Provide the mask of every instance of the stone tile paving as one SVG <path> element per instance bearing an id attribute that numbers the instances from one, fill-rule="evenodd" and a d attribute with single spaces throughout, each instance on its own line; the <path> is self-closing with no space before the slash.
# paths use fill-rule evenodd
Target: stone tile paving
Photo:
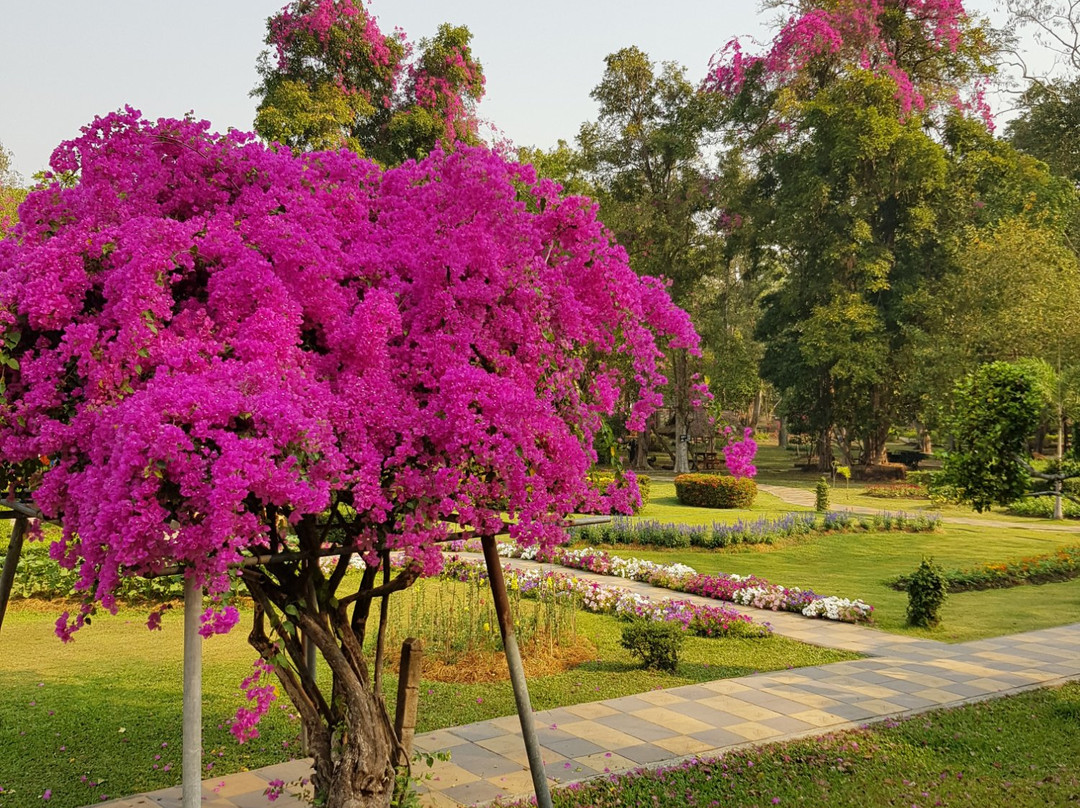
<path id="1" fill-rule="evenodd" d="M 862 652 L 868 658 L 686 686 L 535 713 L 535 719 L 548 778 L 557 785 L 677 761 L 689 756 L 714 755 L 742 746 L 782 740 L 858 726 L 868 722 L 982 699 L 1080 678 L 1080 624 L 954 645 L 888 634 L 872 628 L 808 619 L 797 615 L 745 609 L 759 619 L 768 619 L 777 633 L 820 645 Z M 434 808 L 474 804 L 531 793 L 531 779 L 516 717 L 501 718 L 417 735 L 415 747 L 426 752 L 449 751 L 450 761 L 437 761 L 422 789 L 424 805 Z M 297 808 L 305 803 L 289 795 L 271 804 L 262 793 L 270 780 L 298 781 L 310 773 L 309 761 L 298 761 L 220 778 L 203 783 L 203 808 Z M 180 791 L 176 788 L 103 804 L 112 808 L 180 808 Z M 646 585 L 620 582 L 658 598 L 665 594 Z"/>

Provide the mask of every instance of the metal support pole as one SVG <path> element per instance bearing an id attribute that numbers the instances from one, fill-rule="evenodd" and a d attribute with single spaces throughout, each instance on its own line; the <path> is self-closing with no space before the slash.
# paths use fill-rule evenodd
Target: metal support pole
<path id="1" fill-rule="evenodd" d="M 314 642 L 305 634 L 302 637 L 302 647 L 304 652 L 306 668 L 309 675 L 314 680 L 317 674 L 317 648 Z M 302 752 L 306 757 L 312 754 L 309 747 L 309 741 L 307 728 L 306 725 L 301 727 L 301 744 Z"/>
<path id="2" fill-rule="evenodd" d="M 534 724 L 527 684 L 522 661 L 513 628 L 513 622 L 495 536 L 483 536 L 481 541 L 495 608 L 499 624 L 527 754 L 538 808 L 551 808 L 552 802 Z"/>
<path id="3" fill-rule="evenodd" d="M 0 627 L 2 627 L 4 617 L 14 582 L 15 573 L 20 557 L 24 539 L 28 526 L 28 520 L 26 516 L 18 515 L 14 522 L 0 580 Z"/>
<path id="4" fill-rule="evenodd" d="M 182 808 L 200 808 L 202 800 L 202 756 L 201 752 L 202 704 L 201 676 L 202 670 L 202 637 L 198 634 L 202 607 L 202 590 L 193 576 L 186 576 L 184 583 L 184 653 L 183 676 L 183 746 L 182 769 Z"/>

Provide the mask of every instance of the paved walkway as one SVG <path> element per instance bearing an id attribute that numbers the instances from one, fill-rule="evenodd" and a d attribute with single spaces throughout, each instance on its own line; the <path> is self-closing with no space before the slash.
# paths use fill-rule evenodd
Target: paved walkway
<path id="1" fill-rule="evenodd" d="M 550 781 L 563 784 L 643 767 L 674 763 L 689 756 L 716 755 L 747 745 L 783 740 L 863 725 L 869 722 L 1080 679 L 1080 624 L 954 645 L 890 634 L 872 628 L 804 618 L 798 615 L 743 609 L 772 624 L 774 632 L 819 645 L 856 651 L 867 655 L 865 659 L 715 681 L 539 712 L 534 715 Z M 427 752 L 450 751 L 451 760 L 437 762 L 424 788 L 423 803 L 432 808 L 472 804 L 531 793 L 531 781 L 516 715 L 418 735 L 415 746 Z M 204 782 L 204 808 L 299 808 L 306 804 L 288 795 L 271 804 L 262 794 L 269 780 L 297 781 L 310 772 L 304 760 Z M 105 804 L 113 808 L 180 808 L 178 787 Z M 617 583 L 660 599 L 671 594 L 642 584 L 622 581 Z M 529 562 L 514 561 L 513 566 L 539 566 Z"/>

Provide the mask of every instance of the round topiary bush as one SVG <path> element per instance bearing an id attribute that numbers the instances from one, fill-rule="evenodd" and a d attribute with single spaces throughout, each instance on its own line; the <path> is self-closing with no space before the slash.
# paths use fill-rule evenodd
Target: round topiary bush
<path id="1" fill-rule="evenodd" d="M 677 476 L 674 481 L 677 497 L 681 504 L 695 506 L 717 508 L 750 508 L 757 494 L 757 486 L 753 479 L 747 477 L 739 478 L 709 474 L 690 473 Z"/>

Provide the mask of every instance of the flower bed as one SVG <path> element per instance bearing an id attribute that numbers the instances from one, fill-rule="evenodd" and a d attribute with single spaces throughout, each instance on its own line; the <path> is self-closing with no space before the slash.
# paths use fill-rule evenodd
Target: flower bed
<path id="1" fill-rule="evenodd" d="M 544 588 L 557 593 L 580 598 L 581 607 L 590 612 L 679 623 L 686 631 L 699 636 L 714 637 L 765 637 L 772 633 L 766 624 L 755 623 L 751 617 L 727 608 L 702 605 L 683 600 L 665 599 L 658 602 L 623 588 L 580 579 L 574 576 L 552 571 L 521 570 L 506 566 L 504 570 L 507 586 L 527 597 L 534 596 Z M 462 581 L 486 581 L 487 574 L 483 562 L 461 559 L 455 556 L 446 561 L 442 575 L 451 579 Z"/>
<path id="2" fill-rule="evenodd" d="M 855 623 L 871 621 L 873 607 L 863 601 L 820 595 L 810 590 L 783 587 L 754 576 L 741 576 L 733 574 L 704 575 L 684 564 L 660 564 L 640 559 L 626 559 L 592 548 L 577 550 L 558 548 L 544 554 L 536 547 L 522 549 L 515 544 L 498 544 L 500 556 L 543 561 L 595 573 L 620 577 L 647 583 L 654 586 L 759 608 L 799 613 L 808 616 Z M 455 550 L 478 549 L 478 545 L 462 542 L 450 546 Z"/>
<path id="3" fill-rule="evenodd" d="M 625 517 L 615 517 L 610 523 L 576 528 L 571 532 L 572 539 L 587 544 L 628 544 L 672 548 L 693 546 L 711 549 L 743 545 L 771 544 L 783 538 L 825 532 L 847 532 L 881 530 L 928 532 L 940 528 L 940 517 L 936 515 L 893 513 L 885 512 L 871 516 L 862 516 L 842 511 L 827 513 L 821 516 L 811 513 L 792 513 L 776 519 L 739 520 L 734 523 L 713 522 L 711 526 L 664 523 L 653 520 L 636 520 Z"/>
<path id="4" fill-rule="evenodd" d="M 976 568 L 944 571 L 944 576 L 949 592 L 974 591 L 1062 581 L 1080 577 L 1080 546 L 1064 546 L 1049 554 L 1007 561 L 1003 563 L 988 563 Z M 911 575 L 901 575 L 888 580 L 887 584 L 894 589 L 906 592 Z"/>

